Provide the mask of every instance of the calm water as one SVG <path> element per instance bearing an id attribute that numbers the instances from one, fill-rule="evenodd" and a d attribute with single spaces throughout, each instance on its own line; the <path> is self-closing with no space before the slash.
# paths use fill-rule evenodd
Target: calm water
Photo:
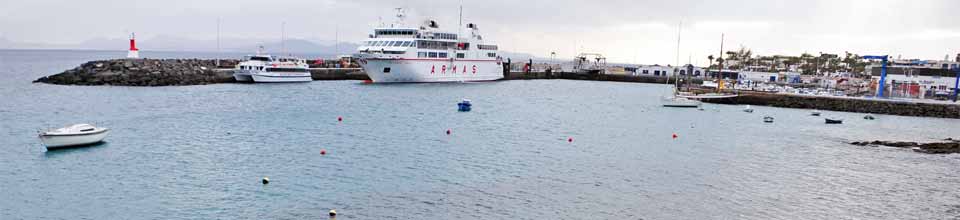
<path id="1" fill-rule="evenodd" d="M 843 142 L 875 139 L 926 141 L 960 136 L 960 120 L 878 115 L 877 121 L 863 121 L 860 114 L 825 112 L 825 116 L 846 117 L 846 124 L 829 126 L 806 110 L 754 107 L 757 113 L 745 114 L 740 106 L 706 105 L 706 110 L 660 108 L 658 97 L 669 89 L 661 85 L 549 80 L 459 84 L 364 85 L 354 81 L 320 82 L 278 85 L 218 85 L 150 88 L 61 86 L 29 83 L 36 78 L 68 69 L 88 60 L 122 56 L 124 52 L 0 51 L 0 149 L 0 219 L 324 219 L 328 209 L 338 209 L 340 219 L 947 219 L 960 217 L 960 155 L 924 155 L 901 149 L 850 146 Z M 90 121 L 114 129 L 106 144 L 87 148 L 47 151 L 36 138 L 37 129 Z M 474 100 L 474 112 L 456 113 L 456 101 L 465 97 Z M 165 53 L 154 57 L 209 57 L 209 54 Z M 775 124 L 762 124 L 764 114 L 776 117 Z M 267 186 L 258 181 L 267 175 L 273 181 Z"/>

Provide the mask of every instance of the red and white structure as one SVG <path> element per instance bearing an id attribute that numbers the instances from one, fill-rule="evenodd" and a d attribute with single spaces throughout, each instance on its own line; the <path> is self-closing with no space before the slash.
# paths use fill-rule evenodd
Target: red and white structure
<path id="1" fill-rule="evenodd" d="M 398 8 L 397 23 L 388 27 L 376 28 L 374 32 L 364 44 L 358 48 L 357 60 L 374 83 L 419 82 L 450 82 L 491 81 L 500 79 L 504 77 L 497 46 L 485 43 L 476 25 L 468 23 L 462 31 L 452 33 L 440 31 L 437 22 L 430 20 L 425 22 L 418 27 L 404 26 L 403 21 L 404 16 L 402 10 Z"/>
<path id="2" fill-rule="evenodd" d="M 137 47 L 136 48 L 135 35 L 134 33 L 131 33 L 131 36 L 129 40 L 129 44 L 130 46 L 128 51 L 127 58 L 138 59 L 139 57 L 139 51 Z"/>

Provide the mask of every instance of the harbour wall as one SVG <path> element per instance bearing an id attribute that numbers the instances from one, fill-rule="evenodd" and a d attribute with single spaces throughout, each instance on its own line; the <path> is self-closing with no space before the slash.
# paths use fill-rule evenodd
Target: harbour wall
<path id="1" fill-rule="evenodd" d="M 835 111 L 893 115 L 927 117 L 950 118 L 960 118 L 960 105 L 948 103 L 939 103 L 917 102 L 883 99 L 843 97 L 816 96 L 742 91 L 737 98 L 721 99 L 708 99 L 703 101 L 708 103 L 768 106 L 787 108 L 812 109 Z"/>
<path id="2" fill-rule="evenodd" d="M 231 70 L 239 61 L 233 60 L 169 59 L 115 59 L 111 60 L 90 61 L 70 70 L 35 80 L 34 83 L 44 83 L 62 85 L 85 85 L 89 86 L 100 85 L 125 86 L 173 86 L 200 85 L 224 83 L 236 83 Z M 314 80 L 365 80 L 370 79 L 358 68 L 315 68 L 310 70 Z"/>

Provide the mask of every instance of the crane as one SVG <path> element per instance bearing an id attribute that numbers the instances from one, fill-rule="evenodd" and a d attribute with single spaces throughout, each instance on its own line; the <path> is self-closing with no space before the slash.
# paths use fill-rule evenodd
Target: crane
<path id="1" fill-rule="evenodd" d="M 884 55 L 880 56 L 865 56 L 861 57 L 864 59 L 871 60 L 881 60 L 881 77 L 879 83 L 878 89 L 879 93 L 878 92 L 878 97 L 882 98 L 884 97 L 885 85 L 885 81 L 887 69 L 887 65 L 889 56 L 887 55 Z"/>

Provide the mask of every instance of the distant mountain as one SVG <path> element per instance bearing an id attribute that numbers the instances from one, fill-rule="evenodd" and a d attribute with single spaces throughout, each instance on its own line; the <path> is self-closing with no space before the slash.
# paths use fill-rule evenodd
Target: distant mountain
<path id="1" fill-rule="evenodd" d="M 359 44 L 347 42 L 340 42 L 338 47 L 336 42 L 327 41 L 322 43 L 301 39 L 287 39 L 282 43 L 276 40 L 244 38 L 223 38 L 220 42 L 220 52 L 253 53 L 262 45 L 266 53 L 275 54 L 280 54 L 281 50 L 290 54 L 309 54 L 319 56 L 332 57 L 345 54 L 353 54 L 359 46 Z M 99 38 L 91 39 L 75 44 L 51 44 L 18 42 L 0 37 L 0 49 L 65 49 L 88 50 L 126 50 L 128 46 L 128 39 L 112 38 Z M 144 51 L 173 51 L 196 52 L 212 52 L 217 51 L 217 40 L 197 40 L 165 35 L 136 40 L 138 48 Z M 515 62 L 525 62 L 529 59 L 533 59 L 537 62 L 547 61 L 549 58 L 539 58 L 530 54 L 505 51 L 500 51 L 500 57 L 509 58 Z"/>
<path id="2" fill-rule="evenodd" d="M 280 53 L 282 45 L 286 53 L 296 53 L 325 54 L 336 55 L 338 51 L 342 54 L 349 54 L 356 50 L 358 44 L 346 42 L 339 43 L 339 48 L 335 42 L 323 44 L 301 39 L 287 39 L 282 43 L 276 40 L 229 38 L 220 40 L 220 51 L 227 52 L 255 52 L 261 45 L 269 53 Z M 99 38 L 91 39 L 75 44 L 47 44 L 39 43 L 17 42 L 4 38 L 0 38 L 0 49 L 77 49 L 100 50 L 126 50 L 128 46 L 128 39 L 110 38 Z M 175 51 L 208 52 L 217 51 L 217 40 L 197 40 L 163 35 L 146 39 L 137 39 L 138 48 L 145 51 Z"/>

